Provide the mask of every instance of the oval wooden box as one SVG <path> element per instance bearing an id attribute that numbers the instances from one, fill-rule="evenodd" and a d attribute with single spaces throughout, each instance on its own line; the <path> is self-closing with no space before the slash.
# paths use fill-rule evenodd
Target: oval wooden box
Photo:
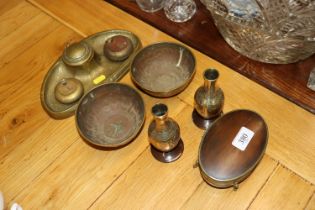
<path id="1" fill-rule="evenodd" d="M 260 115 L 250 110 L 237 110 L 228 113 L 217 119 L 209 129 L 205 132 L 199 148 L 199 166 L 202 177 L 207 183 L 215 187 L 221 188 L 225 188 L 233 186 L 237 187 L 239 183 L 249 176 L 262 158 L 266 148 L 268 140 L 268 129 L 266 123 Z"/>

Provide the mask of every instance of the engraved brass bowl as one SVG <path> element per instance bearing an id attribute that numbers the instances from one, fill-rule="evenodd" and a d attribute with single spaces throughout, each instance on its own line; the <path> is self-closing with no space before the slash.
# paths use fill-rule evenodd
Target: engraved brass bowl
<path id="1" fill-rule="evenodd" d="M 107 31 L 101 32 L 92 35 L 84 39 L 77 43 L 74 43 L 66 47 L 63 53 L 53 65 L 47 73 L 43 81 L 40 94 L 42 105 L 50 116 L 61 119 L 73 115 L 78 104 L 83 95 L 93 88 L 104 83 L 119 81 L 129 70 L 131 62 L 136 54 L 142 47 L 139 38 L 134 34 L 125 30 L 111 30 Z M 123 36 L 128 38 L 133 46 L 132 45 L 132 50 L 124 60 L 115 61 L 108 59 L 104 53 L 104 46 L 106 42 L 116 36 Z"/>
<path id="2" fill-rule="evenodd" d="M 163 42 L 150 45 L 144 48 L 137 53 L 131 65 L 131 77 L 135 84 L 148 94 L 157 97 L 169 97 L 177 94 L 184 90 L 192 79 L 195 72 L 195 57 L 189 49 L 182 45 L 175 43 Z"/>
<path id="3" fill-rule="evenodd" d="M 94 145 L 112 148 L 122 146 L 133 140 L 142 128 L 145 118 L 145 108 L 143 99 L 135 89 L 125 84 L 119 83 L 108 83 L 97 87 L 88 92 L 81 100 L 76 111 L 75 119 L 78 130 L 81 136 L 88 142 Z"/>

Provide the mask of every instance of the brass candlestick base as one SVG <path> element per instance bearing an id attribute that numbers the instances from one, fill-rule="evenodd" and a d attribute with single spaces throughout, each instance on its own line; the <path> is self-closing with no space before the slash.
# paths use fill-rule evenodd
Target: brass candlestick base
<path id="1" fill-rule="evenodd" d="M 223 113 L 222 111 L 217 117 L 216 117 L 209 119 L 202 118 L 197 112 L 194 108 L 194 111 L 192 113 L 192 118 L 195 125 L 201 129 L 205 130 L 209 128 L 216 119 L 220 117 Z"/>
<path id="2" fill-rule="evenodd" d="M 183 153 L 184 149 L 184 145 L 182 140 L 180 140 L 178 144 L 175 148 L 170 151 L 166 152 L 161 152 L 163 151 L 158 150 L 153 146 L 151 144 L 151 152 L 155 159 L 161 162 L 165 163 L 169 163 L 174 161 L 178 159 Z"/>

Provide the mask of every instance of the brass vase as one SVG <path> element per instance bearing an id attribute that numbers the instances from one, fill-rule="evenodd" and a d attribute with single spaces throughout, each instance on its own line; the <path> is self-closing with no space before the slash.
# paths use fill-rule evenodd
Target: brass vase
<path id="1" fill-rule="evenodd" d="M 151 151 L 153 156 L 158 160 L 162 162 L 171 162 L 176 160 L 180 157 L 183 152 L 184 146 L 182 141 L 180 137 L 180 129 L 178 123 L 168 116 L 168 108 L 165 104 L 159 103 L 153 106 L 151 112 L 152 110 L 153 119 L 150 124 L 148 130 L 149 141 L 151 145 Z"/>
<path id="2" fill-rule="evenodd" d="M 219 72 L 215 69 L 206 69 L 203 75 L 204 81 L 204 85 L 198 88 L 194 96 L 194 104 L 193 121 L 199 128 L 206 129 L 210 126 L 213 121 L 221 115 L 224 103 L 224 94 L 221 88 L 218 87 L 216 83 L 219 77 Z"/>

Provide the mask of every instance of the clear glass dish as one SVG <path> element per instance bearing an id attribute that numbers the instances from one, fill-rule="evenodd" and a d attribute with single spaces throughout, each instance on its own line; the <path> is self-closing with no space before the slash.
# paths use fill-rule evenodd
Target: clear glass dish
<path id="1" fill-rule="evenodd" d="M 252 59 L 267 63 L 282 64 L 291 63 L 305 59 L 315 53 L 315 0 L 200 0 L 211 13 L 215 23 L 218 29 L 228 44 L 240 53 Z"/>
<path id="2" fill-rule="evenodd" d="M 196 13 L 196 5 L 194 1 L 192 0 L 166 0 L 164 6 L 164 11 L 167 18 L 174 22 L 185 22 L 192 18 L 195 13 Z"/>

